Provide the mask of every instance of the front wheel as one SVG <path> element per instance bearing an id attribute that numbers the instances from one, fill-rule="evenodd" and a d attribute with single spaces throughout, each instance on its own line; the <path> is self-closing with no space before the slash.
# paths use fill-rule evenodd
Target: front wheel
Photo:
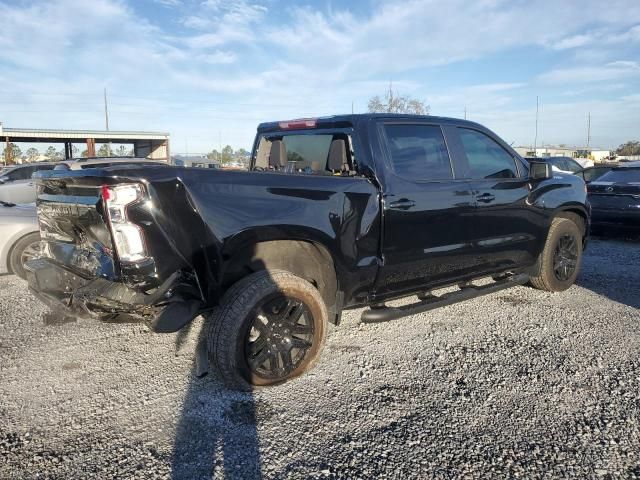
<path id="1" fill-rule="evenodd" d="M 325 342 L 328 316 L 325 305 L 317 289 L 307 281 L 288 272 L 275 270 L 257 272 L 238 282 L 225 294 L 220 306 L 209 320 L 208 350 L 210 361 L 217 370 L 225 383 L 233 388 L 244 390 L 256 387 L 280 384 L 300 375 L 312 367 L 318 359 Z"/>
<path id="2" fill-rule="evenodd" d="M 536 265 L 534 274 L 530 278 L 530 284 L 536 288 L 552 292 L 557 292 L 565 290 L 572 286 L 576 279 L 581 265 L 583 244 L 582 245 L 583 227 L 579 219 L 559 217 L 553 219 L 545 245 Z"/>

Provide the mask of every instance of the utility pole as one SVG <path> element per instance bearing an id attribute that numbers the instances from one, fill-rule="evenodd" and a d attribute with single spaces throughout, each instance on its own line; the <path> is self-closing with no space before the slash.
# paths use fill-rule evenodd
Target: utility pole
<path id="1" fill-rule="evenodd" d="M 590 130 L 590 112 L 588 113 L 587 130 L 587 149 L 589 148 L 590 144 L 590 137 L 591 139 Z"/>
<path id="2" fill-rule="evenodd" d="M 107 91 L 105 86 L 104 91 L 104 104 L 105 122 L 106 130 L 109 131 L 109 121 L 108 116 L 107 97 Z"/>
<path id="3" fill-rule="evenodd" d="M 534 156 L 537 156 L 536 150 L 537 148 L 538 125 L 539 105 L 539 98 L 540 97 L 536 96 L 536 110 L 535 127 L 534 148 Z"/>

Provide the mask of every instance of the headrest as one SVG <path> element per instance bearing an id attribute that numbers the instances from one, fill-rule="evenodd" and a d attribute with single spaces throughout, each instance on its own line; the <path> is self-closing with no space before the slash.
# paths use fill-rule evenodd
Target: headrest
<path id="1" fill-rule="evenodd" d="M 286 165 L 286 151 L 285 146 L 282 140 L 273 140 L 271 144 L 269 160 L 269 165 L 272 167 L 282 167 Z"/>
<path id="2" fill-rule="evenodd" d="M 342 170 L 343 165 L 347 165 L 347 161 L 346 144 L 344 139 L 334 139 L 331 143 L 328 156 L 327 163 L 327 170 L 337 171 Z"/>

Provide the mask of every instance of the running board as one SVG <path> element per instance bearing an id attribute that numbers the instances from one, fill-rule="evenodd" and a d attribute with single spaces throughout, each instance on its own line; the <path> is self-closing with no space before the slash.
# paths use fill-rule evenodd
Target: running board
<path id="1" fill-rule="evenodd" d="M 433 297 L 420 302 L 399 307 L 383 307 L 370 309 L 362 313 L 361 320 L 364 323 L 378 323 L 392 320 L 407 316 L 424 312 L 499 291 L 515 286 L 524 284 L 529 280 L 529 276 L 525 274 L 518 274 L 509 277 L 503 280 L 496 281 L 487 285 L 479 286 L 467 286 L 457 291 L 445 294 L 441 296 Z"/>

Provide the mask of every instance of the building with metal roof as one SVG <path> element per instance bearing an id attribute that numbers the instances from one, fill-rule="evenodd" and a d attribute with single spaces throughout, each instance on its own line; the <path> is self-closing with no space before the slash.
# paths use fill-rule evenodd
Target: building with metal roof
<path id="1" fill-rule="evenodd" d="M 134 157 L 144 157 L 156 160 L 168 161 L 170 157 L 170 150 L 169 133 L 165 132 L 93 130 L 38 129 L 24 128 L 6 128 L 0 121 L 0 140 L 4 141 L 7 147 L 13 143 L 64 143 L 65 160 L 72 158 L 72 147 L 74 143 L 86 143 L 87 155 L 91 157 L 96 155 L 95 143 L 105 143 L 128 144 L 133 146 Z M 4 163 L 13 163 L 11 158 L 7 158 Z"/>

